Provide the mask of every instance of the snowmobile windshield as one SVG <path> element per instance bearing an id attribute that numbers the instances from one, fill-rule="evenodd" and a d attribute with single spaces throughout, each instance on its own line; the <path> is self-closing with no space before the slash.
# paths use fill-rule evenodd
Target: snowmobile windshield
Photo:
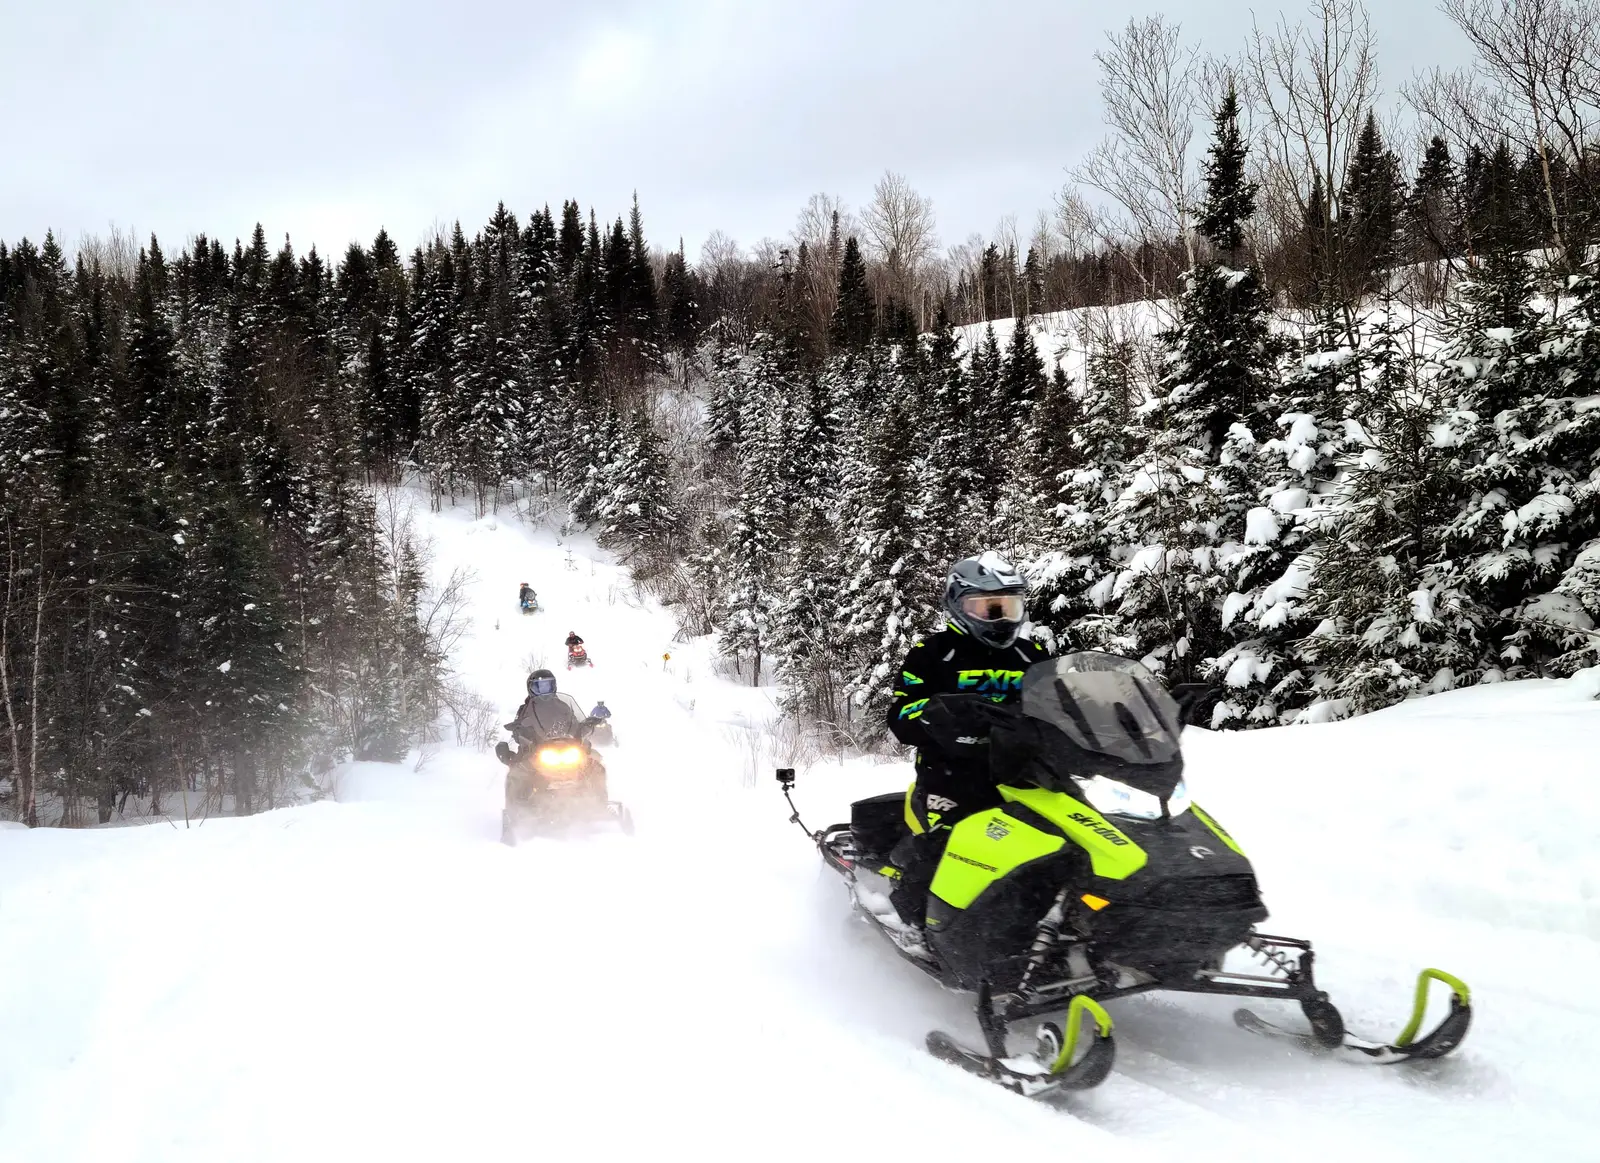
<path id="1" fill-rule="evenodd" d="M 525 726 L 533 728 L 534 732 L 542 739 L 570 737 L 576 734 L 579 720 L 583 717 L 580 707 L 570 695 L 557 694 L 535 698 L 526 710 L 522 720 Z"/>
<path id="2" fill-rule="evenodd" d="M 961 600 L 961 611 L 973 619 L 986 622 L 1020 622 L 1025 615 L 1025 600 L 1021 594 L 978 594 L 969 594 Z"/>
<path id="3" fill-rule="evenodd" d="M 1180 712 L 1175 702 L 1153 674 L 1137 662 L 1098 652 L 1079 652 L 1033 666 L 1025 674 L 1021 707 L 1026 716 L 1047 723 L 1059 733 L 1060 766 L 1077 779 L 1103 775 L 1126 782 L 1137 789 L 1165 798 L 1181 777 Z"/>

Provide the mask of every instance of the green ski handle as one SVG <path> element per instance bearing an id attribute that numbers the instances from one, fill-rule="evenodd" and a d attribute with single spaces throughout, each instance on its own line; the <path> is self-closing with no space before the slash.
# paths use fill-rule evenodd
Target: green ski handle
<path id="1" fill-rule="evenodd" d="M 1112 1021 L 1106 1010 L 1097 1002 L 1086 996 L 1080 995 L 1073 998 L 1068 1009 L 1066 1029 L 1061 1050 L 1051 1068 L 1052 1075 L 1058 1075 L 1072 1068 L 1072 1061 L 1082 1030 L 1083 1014 L 1089 1013 L 1096 1027 L 1096 1039 L 1101 1042 L 1109 1042 L 1112 1031 Z M 1084 1061 L 1095 1053 L 1096 1047 L 1092 1045 Z"/>
<path id="2" fill-rule="evenodd" d="M 1436 968 L 1426 968 L 1419 974 L 1415 990 L 1413 1010 L 1409 1021 L 1394 1043 L 1395 1047 L 1402 1048 L 1410 1046 L 1422 1024 L 1426 1012 L 1430 981 L 1440 981 L 1452 990 L 1452 1014 L 1459 1010 L 1470 1008 L 1470 991 L 1467 985 L 1457 977 Z"/>

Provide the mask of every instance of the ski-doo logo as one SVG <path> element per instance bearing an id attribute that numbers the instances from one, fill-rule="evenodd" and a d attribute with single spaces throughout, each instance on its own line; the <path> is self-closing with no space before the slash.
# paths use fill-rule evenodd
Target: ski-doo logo
<path id="1" fill-rule="evenodd" d="M 1198 845 L 1190 847 L 1189 852 L 1194 858 L 1203 860 L 1215 854 L 1213 850 L 1207 847 Z"/>
<path id="2" fill-rule="evenodd" d="M 998 841 L 1003 839 L 1010 834 L 1011 830 L 1001 819 L 991 819 L 985 830 L 986 834 L 990 839 Z"/>
<path id="3" fill-rule="evenodd" d="M 974 669 L 958 671 L 958 686 L 962 691 L 993 692 L 1017 691 L 1021 689 L 1024 671 L 1018 670 Z"/>
<path id="4" fill-rule="evenodd" d="M 1113 828 L 1101 821 L 1084 813 L 1073 813 L 1069 819 L 1082 825 L 1116 846 L 1126 846 L 1131 842 Z"/>

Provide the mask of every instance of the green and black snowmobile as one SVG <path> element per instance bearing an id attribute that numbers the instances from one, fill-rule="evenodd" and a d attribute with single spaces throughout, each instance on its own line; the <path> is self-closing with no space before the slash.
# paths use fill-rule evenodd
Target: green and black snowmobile
<path id="1" fill-rule="evenodd" d="M 1029 1096 L 1098 1085 L 1110 1073 L 1114 1055 L 1112 1022 L 1102 1002 L 1157 990 L 1291 1001 L 1299 1004 L 1310 1030 L 1296 1032 L 1239 1009 L 1235 1020 L 1246 1029 L 1379 1064 L 1439 1058 L 1461 1043 L 1472 1019 L 1468 988 L 1451 975 L 1430 968 L 1419 976 L 1411 1021 L 1393 1043 L 1371 1042 L 1347 1034 L 1339 1012 L 1315 982 L 1310 942 L 1258 932 L 1267 915 L 1251 863 L 1225 828 L 1188 799 L 1179 740 L 1183 715 L 1171 696 L 1143 665 L 1091 651 L 1036 664 L 1024 676 L 1020 705 L 993 709 L 989 747 L 1003 805 L 956 822 L 933 882 L 923 935 L 906 928 L 888 899 L 898 874 L 889 856 L 915 821 L 900 792 L 855 802 L 851 821 L 811 834 L 827 864 L 844 876 L 858 910 L 909 960 L 950 988 L 975 992 L 985 1051 L 972 1051 L 937 1030 L 926 1038 L 931 1053 Z M 1008 1026 L 1014 1021 L 1065 1011 L 1066 1031 L 1051 1022 L 1039 1025 L 1033 1050 L 1014 1056 L 1007 1051 Z M 1436 1028 L 1418 1038 L 1431 981 L 1450 987 L 1450 1012 Z M 1235 950 L 1254 964 L 1230 970 L 1224 960 Z M 787 797 L 795 782 L 792 768 L 777 773 Z"/>

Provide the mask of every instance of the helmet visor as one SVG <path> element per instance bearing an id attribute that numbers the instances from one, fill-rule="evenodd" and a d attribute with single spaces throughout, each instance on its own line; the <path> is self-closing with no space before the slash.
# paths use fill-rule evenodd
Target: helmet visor
<path id="1" fill-rule="evenodd" d="M 551 677 L 541 677 L 534 680 L 532 684 L 532 693 L 539 695 L 555 694 L 557 685 L 555 679 Z"/>
<path id="2" fill-rule="evenodd" d="M 971 594 L 961 599 L 961 610 L 967 617 L 984 622 L 1021 622 L 1025 613 L 1025 600 L 1021 594 Z"/>

